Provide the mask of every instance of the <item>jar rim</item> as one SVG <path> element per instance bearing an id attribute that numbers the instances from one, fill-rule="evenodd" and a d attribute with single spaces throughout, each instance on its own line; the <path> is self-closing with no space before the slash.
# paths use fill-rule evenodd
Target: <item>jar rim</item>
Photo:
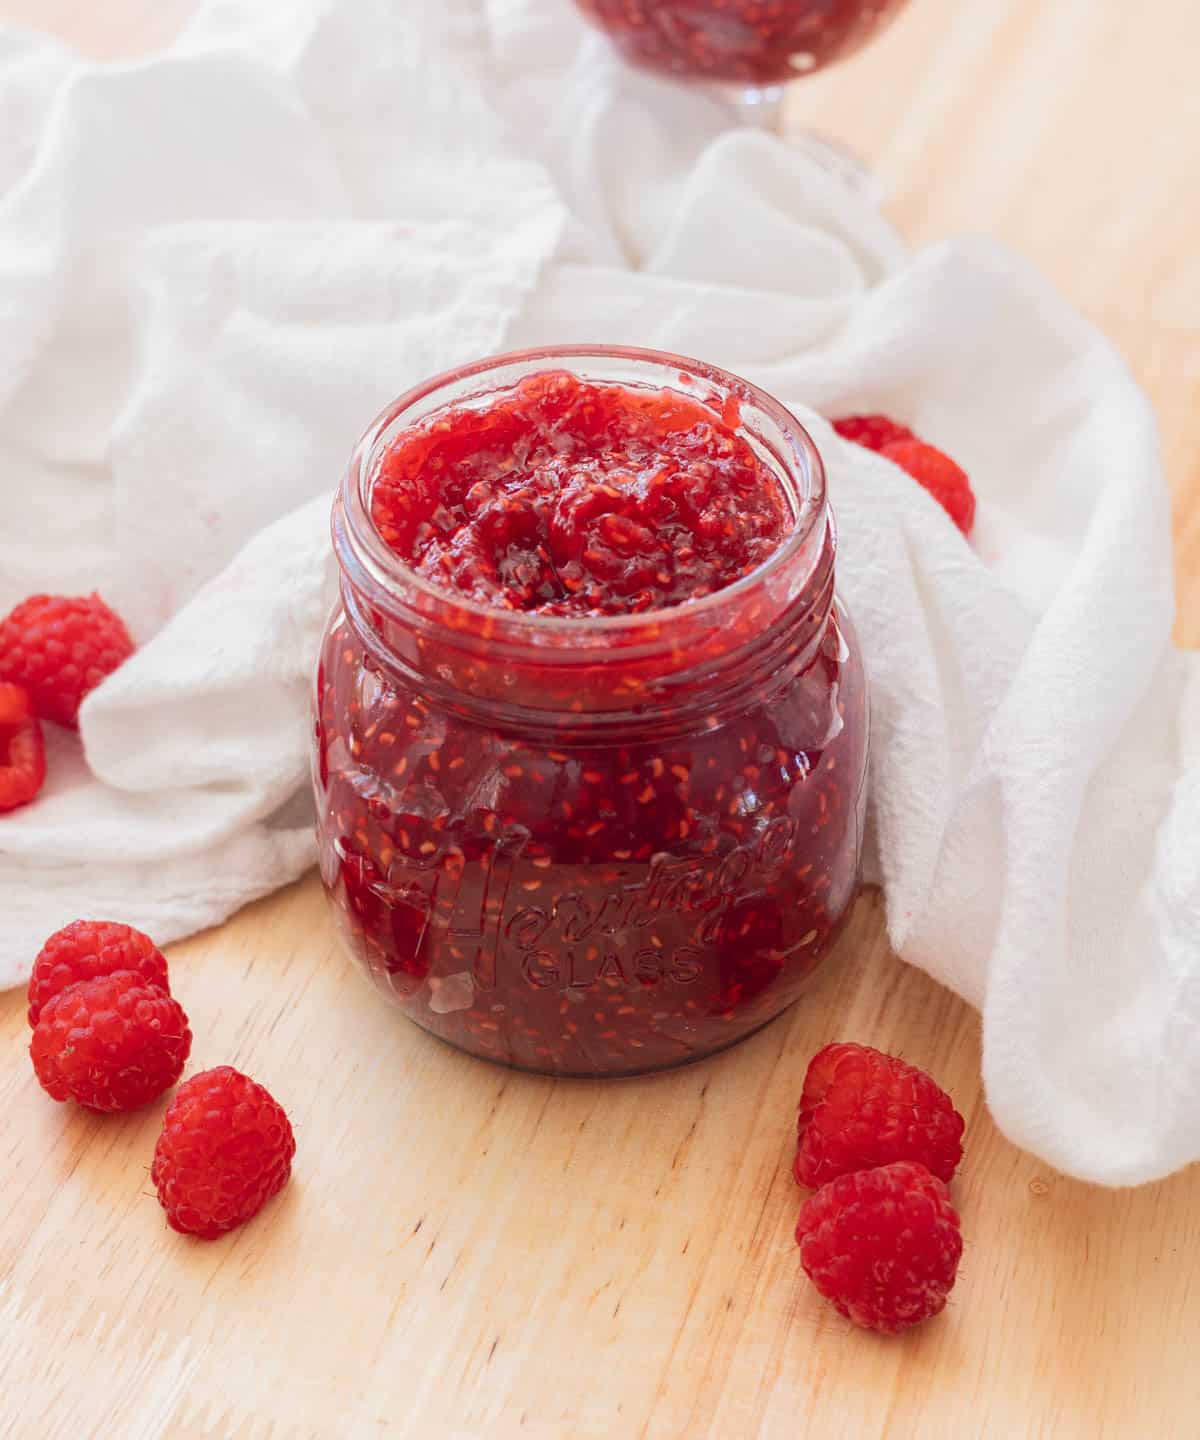
<path id="1" fill-rule="evenodd" d="M 333 516 L 334 546 L 344 571 L 352 559 L 356 589 L 367 581 L 375 603 L 396 595 L 401 587 L 412 591 L 425 618 L 453 615 L 456 630 L 471 620 L 480 634 L 517 643 L 560 645 L 590 637 L 606 645 L 618 640 L 634 644 L 660 638 L 665 628 L 698 621 L 719 622 L 721 610 L 735 605 L 783 572 L 811 539 L 827 508 L 826 476 L 821 456 L 809 432 L 790 410 L 761 388 L 724 369 L 693 357 L 643 347 L 571 344 L 531 348 L 492 355 L 430 377 L 402 394 L 378 414 L 356 444 L 339 490 Z M 775 457 L 795 521 L 780 545 L 756 567 L 725 588 L 666 607 L 628 614 L 592 616 L 556 616 L 500 608 L 439 586 L 423 576 L 386 544 L 371 515 L 370 491 L 381 442 L 407 413 L 439 392 L 507 368 L 546 363 L 546 369 L 612 361 L 668 372 L 678 379 L 710 384 L 718 394 L 749 402 L 775 426 L 789 453 Z"/>

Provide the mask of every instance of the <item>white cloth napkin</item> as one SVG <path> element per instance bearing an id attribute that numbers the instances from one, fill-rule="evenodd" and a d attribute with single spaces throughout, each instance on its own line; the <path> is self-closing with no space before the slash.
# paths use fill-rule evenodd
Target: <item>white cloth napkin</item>
<path id="1" fill-rule="evenodd" d="M 144 648 L 84 705 L 82 741 L 55 735 L 45 797 L 0 822 L 0 983 L 18 983 L 47 932 L 81 913 L 123 918 L 169 941 L 296 877 L 312 860 L 307 799 L 308 676 L 332 586 L 326 531 L 328 502 L 354 439 L 384 402 L 424 375 L 493 350 L 554 341 L 625 341 L 697 354 L 748 375 L 801 413 L 827 456 L 843 545 L 838 573 L 873 671 L 875 837 L 894 946 L 983 1011 L 986 1092 L 999 1124 L 1014 1140 L 1075 1175 L 1118 1184 L 1161 1176 L 1200 1155 L 1200 693 L 1191 662 L 1173 652 L 1168 506 L 1152 416 L 1117 355 L 1022 263 L 985 242 L 947 244 L 913 256 L 868 204 L 800 148 L 737 129 L 717 101 L 622 69 L 562 0 L 208 2 L 171 50 L 143 63 L 97 67 L 34 35 L 0 29 L 0 608 L 35 590 L 100 590 L 130 621 Z M 921 490 L 887 462 L 838 440 L 819 416 L 879 408 L 908 422 L 967 466 L 982 500 L 971 546 Z"/>

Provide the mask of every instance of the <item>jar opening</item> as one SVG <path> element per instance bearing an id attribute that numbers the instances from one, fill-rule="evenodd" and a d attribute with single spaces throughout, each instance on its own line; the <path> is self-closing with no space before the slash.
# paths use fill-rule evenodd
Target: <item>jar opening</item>
<path id="1" fill-rule="evenodd" d="M 817 605 L 829 608 L 832 584 L 832 526 L 828 517 L 823 464 L 809 434 L 781 404 L 744 380 L 696 359 L 636 348 L 566 346 L 513 353 L 480 361 L 417 386 L 384 410 L 357 445 L 334 508 L 333 535 L 349 607 L 381 636 L 385 651 L 396 652 L 419 669 L 432 660 L 441 679 L 503 692 L 527 689 L 512 672 L 527 664 L 557 677 L 552 693 L 569 681 L 579 686 L 576 709 L 609 709 L 639 701 L 649 680 L 701 669 L 710 674 L 785 622 L 793 626 Z M 561 616 L 501 608 L 436 584 L 409 565 L 383 540 L 372 514 L 372 497 L 381 462 L 398 435 L 447 410 L 485 409 L 532 374 L 562 370 L 582 380 L 632 389 L 679 392 L 719 416 L 731 400 L 737 403 L 737 431 L 771 473 L 790 512 L 790 529 L 761 564 L 722 589 L 661 608 L 613 615 Z M 444 655 L 473 656 L 475 671 L 448 676 Z M 612 673 L 619 655 L 620 677 Z"/>

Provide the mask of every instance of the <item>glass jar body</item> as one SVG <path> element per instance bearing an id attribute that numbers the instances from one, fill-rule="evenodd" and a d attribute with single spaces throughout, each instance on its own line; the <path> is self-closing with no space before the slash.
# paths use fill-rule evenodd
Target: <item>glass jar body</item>
<path id="1" fill-rule="evenodd" d="M 627 61 L 681 79 L 728 83 L 743 87 L 773 87 L 825 67 L 854 53 L 898 13 L 907 0 L 576 0 L 584 15 L 605 31 Z"/>
<path id="2" fill-rule="evenodd" d="M 575 348 L 499 357 L 427 383 L 389 408 L 361 441 L 334 509 L 334 544 L 342 572 L 342 596 L 324 635 L 316 680 L 313 769 L 321 875 L 348 946 L 380 990 L 416 1022 L 460 1049 L 522 1069 L 572 1076 L 628 1075 L 692 1061 L 730 1045 L 780 1014 L 835 945 L 859 888 L 868 741 L 867 687 L 857 637 L 834 593 L 835 536 L 819 454 L 796 418 L 755 387 L 701 362 L 641 350 Z M 488 407 L 528 379 L 569 368 L 575 376 L 636 389 L 654 414 L 670 414 L 674 394 L 706 407 L 715 423 L 734 425 L 776 477 L 793 516 L 792 530 L 768 560 L 737 583 L 668 609 L 569 620 L 508 612 L 438 589 L 397 561 L 372 523 L 373 482 L 393 437 L 419 423 L 465 424 L 463 407 Z"/>
<path id="3" fill-rule="evenodd" d="M 794 1001 L 807 977 L 830 953 L 849 913 L 859 885 L 868 728 L 863 668 L 853 627 L 840 607 L 833 608 L 810 663 L 764 689 L 737 713 L 671 733 L 638 737 L 635 728 L 599 743 L 570 733 L 530 735 L 458 713 L 376 659 L 340 607 L 325 636 L 318 680 L 315 767 L 321 873 L 344 937 L 379 989 L 418 1023 L 461 1049 L 520 1068 L 566 1075 L 618 1075 L 668 1067 L 720 1050 L 759 1028 Z"/>

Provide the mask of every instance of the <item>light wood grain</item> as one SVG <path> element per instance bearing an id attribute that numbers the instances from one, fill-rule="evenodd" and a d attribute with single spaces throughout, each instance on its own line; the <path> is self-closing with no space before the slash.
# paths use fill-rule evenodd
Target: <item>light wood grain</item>
<path id="1" fill-rule="evenodd" d="M 186 1244 L 168 1233 L 144 1178 L 162 1110 L 106 1121 L 43 1101 L 27 1064 L 22 997 L 0 996 L 0 1097 L 6 1182 L 0 1200 L 0 1429 L 13 1437 L 373 1436 L 606 1437 L 1190 1437 L 1200 1433 L 1200 1369 L 1193 1360 L 1200 1309 L 1200 1172 L 1137 1192 L 1102 1192 L 1063 1179 L 1001 1140 L 980 1096 L 977 1017 L 888 953 L 877 899 L 861 905 L 846 954 L 793 1013 L 730 1055 L 666 1077 L 608 1085 L 524 1078 L 457 1056 L 385 1010 L 336 948 L 319 890 L 311 880 L 172 951 L 174 986 L 194 1021 L 196 1067 L 232 1061 L 270 1084 L 295 1117 L 299 1146 L 295 1182 L 256 1224 L 217 1246 Z M 1175 499 L 1181 640 L 1200 641 L 1200 150 L 1200 10 L 1182 0 L 1131 6 L 1124 0 L 917 0 L 887 41 L 843 69 L 796 86 L 789 119 L 841 137 L 868 158 L 892 186 L 891 211 L 915 241 L 966 229 L 990 231 L 1027 253 L 1121 346 L 1158 406 Z M 800 1277 L 791 1238 L 799 1197 L 788 1176 L 794 1106 L 808 1054 L 840 1034 L 903 1052 L 944 1078 L 968 1116 L 969 1158 L 957 1190 L 969 1243 L 962 1279 L 944 1319 L 893 1343 L 856 1333 L 821 1305 Z M 101 55 L 123 55 L 166 36 L 185 8 L 127 0 L 0 0 L 0 15 L 54 27 Z"/>

